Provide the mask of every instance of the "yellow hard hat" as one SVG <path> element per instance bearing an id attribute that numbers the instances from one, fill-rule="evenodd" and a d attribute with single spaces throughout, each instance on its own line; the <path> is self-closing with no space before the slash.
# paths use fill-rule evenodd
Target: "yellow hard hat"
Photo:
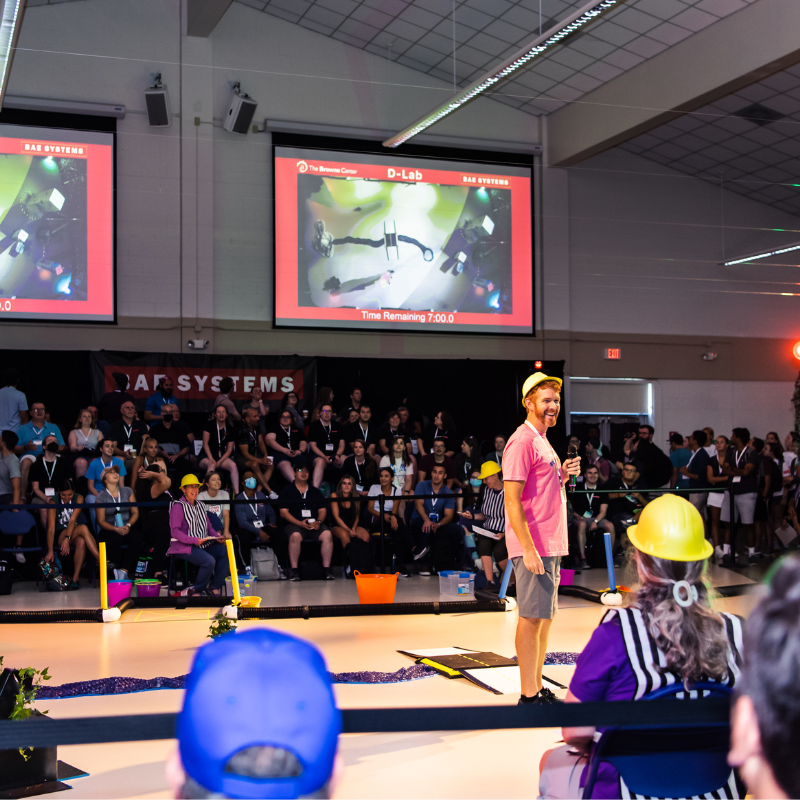
<path id="1" fill-rule="evenodd" d="M 675 495 L 667 494 L 652 501 L 641 511 L 637 524 L 627 528 L 627 534 L 632 544 L 640 551 L 651 556 L 668 560 L 686 562 L 703 560 L 711 556 L 714 551 L 712 544 L 705 539 L 703 519 L 697 509 L 688 501 Z"/>
<path id="2" fill-rule="evenodd" d="M 479 476 L 478 477 L 482 480 L 490 476 L 501 472 L 501 467 L 496 461 L 487 461 L 482 464 Z"/>
<path id="3" fill-rule="evenodd" d="M 559 378 L 545 375 L 543 372 L 536 372 L 527 378 L 523 384 L 522 393 L 522 400 L 523 408 L 525 405 L 525 399 L 528 393 L 539 384 L 546 381 L 552 381 L 557 382 L 560 388 L 563 384 L 563 381 Z"/>
<path id="4" fill-rule="evenodd" d="M 195 485 L 199 486 L 202 485 L 202 481 L 198 479 L 196 475 L 190 474 L 186 474 L 182 479 L 180 485 L 181 490 L 188 485 Z"/>

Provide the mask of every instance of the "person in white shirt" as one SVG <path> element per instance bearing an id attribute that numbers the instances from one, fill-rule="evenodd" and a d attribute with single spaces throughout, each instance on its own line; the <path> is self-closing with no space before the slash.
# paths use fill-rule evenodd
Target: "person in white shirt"
<path id="1" fill-rule="evenodd" d="M 198 494 L 197 501 L 204 501 L 206 511 L 212 521 L 212 525 L 218 533 L 222 534 L 226 539 L 230 537 L 230 496 L 228 492 L 222 489 L 222 478 L 218 471 L 213 471 L 205 477 L 206 489 Z"/>
<path id="2" fill-rule="evenodd" d="M 392 440 L 392 456 L 384 455 L 381 459 L 379 466 L 382 468 L 387 467 L 393 471 L 393 486 L 405 493 L 411 493 L 413 486 L 413 480 L 416 469 L 416 459 L 408 454 L 405 440 L 401 435 Z"/>

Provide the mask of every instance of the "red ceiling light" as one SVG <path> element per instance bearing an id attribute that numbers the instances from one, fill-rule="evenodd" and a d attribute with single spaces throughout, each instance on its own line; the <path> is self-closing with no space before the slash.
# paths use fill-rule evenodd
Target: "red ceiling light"
<path id="1" fill-rule="evenodd" d="M 793 351 L 792 349 L 793 354 L 796 359 L 800 360 L 800 341 L 799 341 L 794 344 L 793 349 Z"/>
<path id="2" fill-rule="evenodd" d="M 537 369 L 541 369 L 543 366 L 543 362 L 541 361 L 535 361 L 534 366 Z M 800 358 L 800 355 L 796 357 Z M 797 344 L 800 345 L 800 343 Z"/>

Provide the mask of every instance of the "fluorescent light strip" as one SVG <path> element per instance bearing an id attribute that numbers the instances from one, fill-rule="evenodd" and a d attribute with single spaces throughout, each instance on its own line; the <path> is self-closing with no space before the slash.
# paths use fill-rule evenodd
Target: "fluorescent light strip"
<path id="1" fill-rule="evenodd" d="M 414 137 L 520 68 L 526 66 L 531 60 L 559 44 L 564 38 L 597 19 L 602 14 L 626 0 L 594 0 L 559 23 L 524 47 L 496 68 L 487 73 L 461 92 L 455 95 L 443 105 L 384 142 L 385 147 L 394 148 Z"/>
<path id="2" fill-rule="evenodd" d="M 739 259 L 723 262 L 723 266 L 730 266 L 749 262 L 794 251 L 800 250 L 800 242 L 787 247 L 767 252 L 761 252 Z"/>
<path id="3" fill-rule="evenodd" d="M 3 0 L 2 18 L 0 22 L 0 109 L 7 87 L 7 81 L 13 57 L 13 51 L 18 37 L 22 19 L 22 13 L 24 6 L 24 0 Z"/>

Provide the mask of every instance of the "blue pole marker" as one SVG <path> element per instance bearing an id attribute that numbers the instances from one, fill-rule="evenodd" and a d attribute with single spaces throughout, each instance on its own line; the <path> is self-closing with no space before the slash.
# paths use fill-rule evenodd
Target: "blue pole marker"
<path id="1" fill-rule="evenodd" d="M 505 598 L 508 586 L 513 569 L 513 564 L 511 558 L 509 558 L 503 576 L 499 593 L 499 599 L 503 599 Z"/>
<path id="2" fill-rule="evenodd" d="M 611 540 L 611 534 L 608 532 L 604 532 L 604 539 L 608 573 L 609 581 L 609 592 L 617 592 Z"/>

